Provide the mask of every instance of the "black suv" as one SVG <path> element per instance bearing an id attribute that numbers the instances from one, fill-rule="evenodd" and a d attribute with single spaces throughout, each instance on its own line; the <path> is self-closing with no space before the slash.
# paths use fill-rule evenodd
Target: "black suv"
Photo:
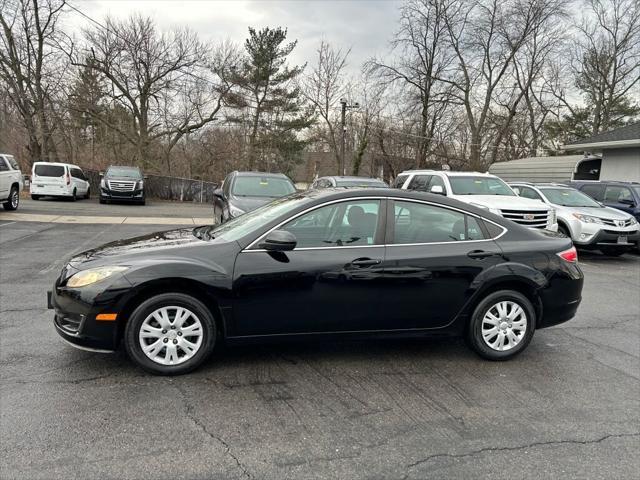
<path id="1" fill-rule="evenodd" d="M 103 204 L 112 201 L 123 201 L 132 202 L 144 205 L 145 203 L 144 176 L 138 167 L 122 166 L 110 166 L 105 172 L 100 174 L 102 178 L 100 184 L 100 203 Z"/>
<path id="2" fill-rule="evenodd" d="M 634 182 L 610 181 L 573 181 L 568 184 L 607 206 L 623 211 L 633 216 L 640 222 L 640 183 Z"/>

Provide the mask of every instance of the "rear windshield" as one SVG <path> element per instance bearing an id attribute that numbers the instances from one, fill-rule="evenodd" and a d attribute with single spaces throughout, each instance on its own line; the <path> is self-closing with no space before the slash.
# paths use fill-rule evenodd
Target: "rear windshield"
<path id="1" fill-rule="evenodd" d="M 285 196 L 295 192 L 295 187 L 289 179 L 268 177 L 252 176 L 238 176 L 234 181 L 231 193 L 236 196 L 267 197 L 271 197 L 275 198 Z"/>
<path id="2" fill-rule="evenodd" d="M 34 174 L 38 176 L 53 177 L 60 177 L 64 175 L 65 171 L 63 166 L 54 165 L 39 164 L 35 166 Z"/>
<path id="3" fill-rule="evenodd" d="M 106 173 L 107 176 L 117 177 L 140 178 L 142 177 L 141 173 L 139 169 L 135 167 L 109 167 Z"/>

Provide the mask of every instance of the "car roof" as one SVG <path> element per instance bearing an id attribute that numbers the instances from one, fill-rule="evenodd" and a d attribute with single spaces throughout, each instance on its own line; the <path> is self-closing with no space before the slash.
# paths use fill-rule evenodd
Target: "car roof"
<path id="1" fill-rule="evenodd" d="M 68 163 L 56 162 L 46 162 L 38 161 L 40 162 L 35 162 L 34 161 L 33 166 L 40 165 L 47 165 L 60 166 L 64 166 L 76 168 L 81 168 L 73 164 Z"/>
<path id="2" fill-rule="evenodd" d="M 601 185 L 614 184 L 625 185 L 629 186 L 636 185 L 640 185 L 640 182 L 631 181 L 609 180 L 574 180 L 570 182 L 572 183 L 584 185 L 582 184 L 603 184 Z"/>
<path id="3" fill-rule="evenodd" d="M 539 183 L 525 182 L 508 182 L 508 185 L 512 186 L 513 185 L 519 186 L 539 187 L 537 188 L 544 187 L 559 187 L 570 188 L 574 188 L 570 186 L 562 183 L 548 182 Z"/>
<path id="4" fill-rule="evenodd" d="M 118 168 L 136 170 L 140 170 L 140 168 L 136 166 L 115 165 L 108 165 L 110 166 L 106 169 L 113 168 Z"/>
<path id="5" fill-rule="evenodd" d="M 420 169 L 421 170 L 405 170 L 398 175 L 411 174 L 436 174 L 434 173 L 442 174 L 446 176 L 481 176 L 491 178 L 496 178 L 496 176 L 492 174 L 486 172 L 466 171 L 457 171 Z"/>
<path id="6" fill-rule="evenodd" d="M 279 173 L 257 172 L 253 171 L 235 171 L 234 174 L 238 176 L 248 176 L 246 177 L 255 176 L 265 177 L 280 178 L 284 178 L 288 179 L 289 178 L 285 174 Z"/>
<path id="7" fill-rule="evenodd" d="M 371 177 L 359 176 L 325 176 L 319 178 L 329 178 L 339 180 L 368 180 L 379 181 L 381 182 L 382 180 L 375 178 Z"/>

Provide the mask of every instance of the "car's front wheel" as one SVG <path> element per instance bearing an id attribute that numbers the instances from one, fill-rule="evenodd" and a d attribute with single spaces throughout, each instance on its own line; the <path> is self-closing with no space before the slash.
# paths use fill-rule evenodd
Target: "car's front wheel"
<path id="1" fill-rule="evenodd" d="M 215 321 L 209 309 L 200 301 L 188 295 L 180 293 L 167 293 L 154 296 L 141 303 L 132 313 L 125 330 L 125 347 L 130 357 L 142 368 L 152 373 L 162 375 L 174 375 L 183 374 L 195 369 L 212 353 L 216 340 L 216 330 Z"/>
<path id="2" fill-rule="evenodd" d="M 491 360 L 505 360 L 513 357 L 523 351 L 531 340 L 535 329 L 536 319 L 535 311 L 529 299 L 517 291 L 507 290 L 502 290 L 491 293 L 476 306 L 467 331 L 467 340 L 471 347 L 482 357 Z"/>

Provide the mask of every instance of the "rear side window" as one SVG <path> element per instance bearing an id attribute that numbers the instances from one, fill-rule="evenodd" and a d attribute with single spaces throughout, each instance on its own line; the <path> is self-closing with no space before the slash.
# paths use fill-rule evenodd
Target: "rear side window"
<path id="1" fill-rule="evenodd" d="M 63 166 L 55 165 L 37 164 L 34 170 L 35 175 L 39 176 L 50 177 L 59 177 L 64 176 L 65 170 Z"/>
<path id="2" fill-rule="evenodd" d="M 424 192 L 428 191 L 428 187 L 432 176 L 430 175 L 415 175 L 409 184 L 407 189 L 410 190 L 422 191 Z"/>
<path id="3" fill-rule="evenodd" d="M 585 185 L 581 187 L 581 191 L 598 201 L 603 201 L 603 187 L 600 185 Z"/>
<path id="4" fill-rule="evenodd" d="M 11 167 L 15 170 L 19 170 L 20 168 L 18 164 L 13 156 L 5 156 L 5 158 Z"/>
<path id="5" fill-rule="evenodd" d="M 410 244 L 480 240 L 485 238 L 478 219 L 461 212 L 432 205 L 412 202 L 396 201 L 394 208 L 394 244 Z"/>
<path id="6" fill-rule="evenodd" d="M 395 180 L 393 183 L 392 187 L 395 188 L 402 188 L 402 187 L 406 181 L 409 175 L 399 175 Z"/>
<path id="7" fill-rule="evenodd" d="M 8 165 L 3 157 L 0 157 L 0 171 L 7 171 L 9 170 L 9 166 Z"/>
<path id="8" fill-rule="evenodd" d="M 82 172 L 79 168 L 72 168 L 70 171 L 72 177 L 84 180 L 85 178 Z"/>

